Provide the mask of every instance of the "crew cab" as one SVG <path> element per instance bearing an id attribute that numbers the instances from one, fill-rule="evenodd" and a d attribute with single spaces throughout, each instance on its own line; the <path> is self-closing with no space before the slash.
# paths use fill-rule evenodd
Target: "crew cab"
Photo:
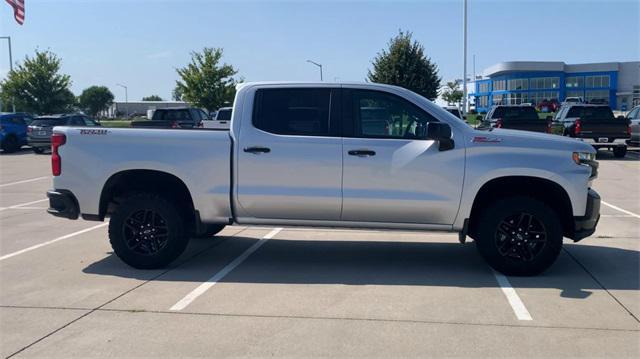
<path id="1" fill-rule="evenodd" d="M 559 255 L 564 236 L 577 241 L 594 233 L 599 218 L 600 196 L 589 187 L 598 173 L 594 147 L 565 137 L 495 128 L 490 131 L 478 131 L 425 98 L 406 89 L 382 84 L 280 83 L 247 83 L 239 85 L 234 102 L 230 130 L 118 129 L 54 128 L 52 150 L 53 189 L 48 192 L 50 213 L 64 218 L 102 221 L 109 217 L 109 238 L 115 253 L 125 262 L 136 268 L 159 268 L 179 257 L 192 236 L 212 236 L 229 224 L 369 228 L 458 232 L 460 242 L 473 238 L 481 255 L 499 272 L 517 275 L 533 275 L 547 269 Z"/>
<path id="2" fill-rule="evenodd" d="M 595 149 L 605 148 L 612 149 L 614 156 L 620 158 L 625 156 L 627 151 L 626 141 L 631 137 L 631 130 L 629 120 L 623 116 L 615 117 L 609 105 L 579 104 L 568 104 L 561 107 L 553 121 L 562 125 L 564 136 L 572 137 L 584 142 L 592 145 Z"/>
<path id="3" fill-rule="evenodd" d="M 538 114 L 533 106 L 517 105 L 498 105 L 491 108 L 484 119 L 478 127 L 478 129 L 501 128 L 519 130 L 538 132 L 544 132 L 551 133 L 551 121 L 543 120 L 538 117 Z"/>

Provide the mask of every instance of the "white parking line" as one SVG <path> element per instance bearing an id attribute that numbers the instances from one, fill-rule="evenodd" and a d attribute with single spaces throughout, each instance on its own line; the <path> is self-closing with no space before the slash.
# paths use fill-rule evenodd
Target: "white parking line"
<path id="1" fill-rule="evenodd" d="M 0 187 L 2 187 L 14 185 L 31 182 L 40 180 L 52 178 L 49 176 L 42 176 L 44 177 L 40 177 L 29 179 L 13 182 L 10 183 L 0 184 Z"/>
<path id="2" fill-rule="evenodd" d="M 638 218 L 640 219 L 640 215 L 637 214 L 626 210 L 613 205 L 608 203 L 604 201 L 601 201 L 601 203 L 613 209 L 617 210 L 621 212 L 629 215 L 633 217 Z"/>
<path id="3" fill-rule="evenodd" d="M 102 223 L 92 227 L 62 236 L 49 241 L 45 242 L 23 249 L 0 257 L 0 261 L 31 251 L 59 241 L 73 237 L 108 225 L 108 221 L 107 223 Z"/>
<path id="4" fill-rule="evenodd" d="M 495 277 L 502 291 L 506 297 L 514 312 L 518 320 L 524 320 L 529 321 L 533 319 L 525 306 L 507 278 L 507 277 L 495 271 L 493 271 Z"/>
<path id="5" fill-rule="evenodd" d="M 199 286 L 171 307 L 169 310 L 174 311 L 179 311 L 183 309 L 221 280 L 261 246 L 280 232 L 284 228 L 275 228 L 261 239 L 250 247 L 232 262 L 228 264 L 213 276 Z"/>
<path id="6" fill-rule="evenodd" d="M 32 204 L 48 201 L 48 198 L 44 199 L 29 202 L 15 205 L 7 207 L 4 207 L 0 208 L 0 211 L 10 209 L 30 209 L 28 208 L 22 208 L 23 206 L 27 206 Z"/>

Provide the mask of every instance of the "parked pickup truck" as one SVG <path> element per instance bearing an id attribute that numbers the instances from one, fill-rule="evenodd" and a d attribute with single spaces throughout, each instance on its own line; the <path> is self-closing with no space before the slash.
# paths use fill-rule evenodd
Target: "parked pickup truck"
<path id="1" fill-rule="evenodd" d="M 160 128 L 192 128 L 203 127 L 202 122 L 209 119 L 208 115 L 203 110 L 196 108 L 179 107 L 177 108 L 164 108 L 155 110 L 151 119 L 152 120 L 139 120 L 131 122 L 131 127 Z"/>
<path id="2" fill-rule="evenodd" d="M 115 254 L 135 268 L 158 268 L 166 265 L 181 255 L 190 237 L 215 235 L 227 224 L 257 225 L 353 227 L 458 232 L 461 243 L 471 236 L 481 254 L 494 269 L 512 275 L 533 275 L 547 269 L 558 257 L 564 236 L 577 241 L 592 234 L 599 219 L 600 197 L 590 188 L 598 167 L 593 146 L 566 137 L 500 129 L 479 132 L 423 97 L 402 88 L 378 84 L 282 83 L 247 83 L 239 86 L 235 99 L 230 130 L 98 129 L 60 127 L 54 128 L 52 151 L 53 189 L 48 192 L 50 203 L 49 213 L 66 218 L 102 221 L 110 216 L 109 235 Z M 384 115 L 384 129 L 363 124 L 371 108 L 376 108 L 376 118 Z"/>
<path id="3" fill-rule="evenodd" d="M 515 105 L 499 105 L 491 108 L 487 114 L 485 119 L 479 124 L 478 129 L 500 128 L 538 132 L 542 132 L 551 133 L 551 120 L 543 120 L 539 118 L 538 114 L 533 106 Z"/>
<path id="4" fill-rule="evenodd" d="M 614 156 L 620 158 L 625 156 L 627 151 L 626 141 L 631 137 L 630 121 L 623 116 L 615 117 L 609 105 L 577 104 L 567 104 L 562 106 L 553 121 L 562 124 L 564 136 L 573 137 L 590 144 L 596 149 L 605 148 L 612 149 Z"/>

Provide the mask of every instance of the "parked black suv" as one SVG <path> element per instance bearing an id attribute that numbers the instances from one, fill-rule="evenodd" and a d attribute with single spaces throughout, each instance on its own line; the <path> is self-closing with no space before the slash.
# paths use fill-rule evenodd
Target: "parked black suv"
<path id="1" fill-rule="evenodd" d="M 545 120 L 539 118 L 538 114 L 533 106 L 519 105 L 498 105 L 491 108 L 484 119 L 478 127 L 478 129 L 500 128 L 551 133 L 551 119 Z"/>
<path id="2" fill-rule="evenodd" d="M 180 107 L 182 108 L 168 108 L 156 109 L 151 120 L 131 121 L 131 127 L 160 128 L 192 128 L 203 127 L 202 121 L 210 118 L 203 110 L 196 108 Z"/>

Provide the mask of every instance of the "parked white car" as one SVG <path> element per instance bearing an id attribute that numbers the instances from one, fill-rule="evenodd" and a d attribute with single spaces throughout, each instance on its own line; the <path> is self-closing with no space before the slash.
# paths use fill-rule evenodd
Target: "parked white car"
<path id="1" fill-rule="evenodd" d="M 231 123 L 232 107 L 225 107 L 218 109 L 213 119 L 203 121 L 204 128 L 221 129 L 229 129 Z"/>
<path id="2" fill-rule="evenodd" d="M 473 238 L 481 254 L 493 268 L 507 274 L 534 275 L 548 268 L 559 256 L 564 236 L 577 241 L 594 233 L 599 217 L 600 197 L 589 187 L 598 173 L 594 147 L 574 139 L 539 133 L 499 129 L 480 132 L 426 99 L 404 88 L 378 84 L 337 84 L 323 83 L 248 83 L 238 86 L 230 130 L 141 129 L 107 129 L 55 127 L 52 148 L 53 189 L 48 192 L 51 215 L 101 221 L 110 216 L 109 235 L 115 253 L 125 262 L 137 268 L 157 268 L 167 265 L 182 253 L 190 237 L 215 234 L 228 224 L 256 225 L 354 227 L 457 232 L 462 243 L 468 235 Z M 372 108 L 376 109 L 373 123 L 366 123 Z"/>

